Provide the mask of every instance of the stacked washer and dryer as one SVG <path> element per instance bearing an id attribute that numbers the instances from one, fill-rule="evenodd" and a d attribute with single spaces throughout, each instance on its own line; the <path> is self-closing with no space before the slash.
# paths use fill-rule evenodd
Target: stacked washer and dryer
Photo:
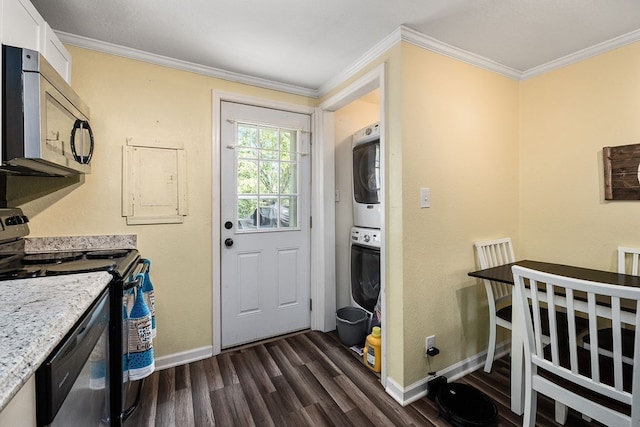
<path id="1" fill-rule="evenodd" d="M 352 142 L 353 166 L 352 172 L 353 180 L 353 225 L 350 235 L 350 265 L 351 287 L 351 301 L 354 306 L 362 308 L 372 317 L 367 330 L 380 323 L 380 314 L 376 307 L 379 302 L 380 288 L 380 255 L 382 215 L 380 201 L 381 197 L 380 150 L 380 126 L 378 122 L 358 131 L 353 135 Z M 378 311 L 377 315 L 373 314 Z"/>

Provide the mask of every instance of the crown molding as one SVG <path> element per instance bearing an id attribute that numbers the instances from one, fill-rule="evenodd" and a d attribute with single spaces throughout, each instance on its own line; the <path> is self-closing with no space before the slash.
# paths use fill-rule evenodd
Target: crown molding
<path id="1" fill-rule="evenodd" d="M 401 41 L 401 26 L 393 32 L 375 45 L 348 67 L 322 85 L 318 90 L 318 97 L 324 96 L 339 85 L 360 72 L 379 56 Z"/>
<path id="2" fill-rule="evenodd" d="M 378 43 L 357 60 L 353 64 L 325 83 L 318 90 L 318 95 L 322 96 L 327 94 L 336 87 L 361 71 L 379 56 L 399 42 L 404 41 L 425 49 L 438 53 L 505 76 L 516 80 L 520 79 L 522 73 L 520 71 L 510 68 L 491 60 L 444 43 L 405 26 L 400 26 L 388 36 Z"/>
<path id="3" fill-rule="evenodd" d="M 580 61 L 592 57 L 596 56 L 634 42 L 640 41 L 640 30 L 635 30 L 630 32 L 576 52 L 541 65 L 529 69 L 522 73 L 521 80 L 526 80 Z"/>
<path id="4" fill-rule="evenodd" d="M 63 43 L 100 52 L 124 57 L 144 62 L 176 69 L 234 82 L 265 88 L 292 94 L 316 98 L 318 94 L 316 90 L 294 85 L 287 84 L 265 79 L 228 71 L 212 67 L 197 64 L 172 58 L 93 39 L 59 31 L 54 31 Z"/>
<path id="5" fill-rule="evenodd" d="M 494 61 L 445 43 L 402 25 L 366 52 L 349 66 L 316 89 L 297 86 L 219 69 L 146 52 L 59 31 L 54 31 L 63 43 L 114 55 L 230 81 L 312 98 L 319 98 L 362 71 L 381 55 L 399 42 L 404 41 L 411 44 L 504 76 L 518 81 L 528 79 L 632 43 L 640 41 L 640 30 L 633 31 L 522 72 Z"/>
<path id="6" fill-rule="evenodd" d="M 402 41 L 404 41 L 423 48 L 478 67 L 507 77 L 512 79 L 519 80 L 522 74 L 521 71 L 508 67 L 497 62 L 440 41 L 434 38 L 425 35 L 417 31 L 405 26 L 400 26 Z"/>
<path id="7" fill-rule="evenodd" d="M 401 26 L 368 51 L 350 66 L 333 78 L 322 85 L 318 92 L 319 97 L 327 94 L 332 89 L 358 73 L 379 56 L 400 41 L 404 41 L 420 47 L 507 77 L 519 81 L 534 77 L 551 71 L 635 42 L 640 41 L 640 30 L 636 30 L 549 62 L 540 66 L 534 67 L 523 72 L 432 38 L 405 26 Z"/>

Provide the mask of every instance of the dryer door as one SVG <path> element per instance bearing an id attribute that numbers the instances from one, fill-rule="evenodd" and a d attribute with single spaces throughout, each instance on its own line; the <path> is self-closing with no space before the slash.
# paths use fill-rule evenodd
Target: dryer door
<path id="1" fill-rule="evenodd" d="M 377 248 L 371 248 L 352 244 L 351 249 L 351 293 L 354 303 L 371 313 L 373 312 L 378 299 L 380 288 L 380 250 Z"/>
<path id="2" fill-rule="evenodd" d="M 380 178 L 380 143 L 378 139 L 370 142 L 357 145 L 353 148 L 353 172 L 354 194 L 354 202 L 364 204 L 375 204 L 379 203 Z"/>

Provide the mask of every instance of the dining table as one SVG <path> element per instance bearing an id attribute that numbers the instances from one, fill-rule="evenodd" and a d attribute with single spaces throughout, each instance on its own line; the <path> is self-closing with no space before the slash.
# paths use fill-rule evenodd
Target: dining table
<path id="1" fill-rule="evenodd" d="M 512 267 L 515 265 L 552 274 L 596 282 L 625 286 L 631 286 L 640 287 L 640 276 L 630 275 L 607 271 L 554 263 L 530 260 L 521 260 L 515 262 L 467 273 L 472 277 L 514 285 Z M 514 304 L 512 314 L 511 359 L 511 411 L 521 416 L 524 411 L 523 405 L 524 401 L 524 368 L 523 357 L 524 345 L 523 326 L 524 318 L 518 304 Z"/>

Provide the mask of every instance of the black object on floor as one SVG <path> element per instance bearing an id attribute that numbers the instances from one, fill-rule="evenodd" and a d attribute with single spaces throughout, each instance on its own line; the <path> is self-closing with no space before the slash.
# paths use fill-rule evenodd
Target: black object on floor
<path id="1" fill-rule="evenodd" d="M 427 397 L 433 401 L 437 400 L 436 399 L 437 393 L 440 387 L 447 384 L 447 378 L 443 376 L 437 376 L 428 381 L 427 386 Z"/>
<path id="2" fill-rule="evenodd" d="M 469 385 L 461 383 L 447 383 L 439 386 L 437 391 L 436 400 L 441 415 L 454 426 L 459 427 L 474 427 L 481 426 L 492 427 L 498 425 L 498 412 L 495 403 L 485 394 L 479 390 Z"/>

